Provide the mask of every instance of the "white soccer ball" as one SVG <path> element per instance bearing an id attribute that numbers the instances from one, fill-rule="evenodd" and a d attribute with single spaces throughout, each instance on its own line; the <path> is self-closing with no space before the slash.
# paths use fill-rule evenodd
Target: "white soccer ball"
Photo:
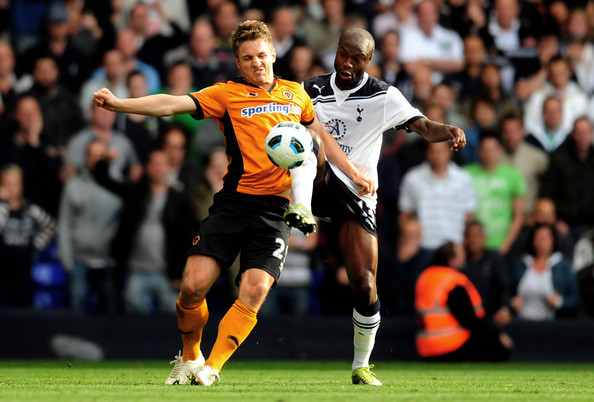
<path id="1" fill-rule="evenodd" d="M 271 129 L 268 134 L 265 141 L 265 147 L 268 157 L 273 164 L 282 169 L 291 169 L 305 164 L 310 155 L 312 150 L 313 142 L 311 135 L 305 127 L 297 122 L 287 121 L 278 124 Z"/>

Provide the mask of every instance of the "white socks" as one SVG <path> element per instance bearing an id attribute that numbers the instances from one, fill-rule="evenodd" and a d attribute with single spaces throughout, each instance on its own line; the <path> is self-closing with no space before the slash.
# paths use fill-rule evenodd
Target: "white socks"
<path id="1" fill-rule="evenodd" d="M 311 202 L 313 191 L 313 185 L 317 172 L 317 156 L 315 152 L 311 152 L 310 157 L 304 165 L 291 169 L 290 172 L 292 180 L 292 201 L 293 205 L 303 204 L 307 209 L 311 211 Z"/>
<path id="2" fill-rule="evenodd" d="M 352 370 L 362 367 L 369 367 L 369 359 L 375 343 L 375 337 L 381 321 L 380 313 L 378 312 L 369 317 L 361 315 L 353 308 L 354 341 L 354 357 L 352 365 Z"/>

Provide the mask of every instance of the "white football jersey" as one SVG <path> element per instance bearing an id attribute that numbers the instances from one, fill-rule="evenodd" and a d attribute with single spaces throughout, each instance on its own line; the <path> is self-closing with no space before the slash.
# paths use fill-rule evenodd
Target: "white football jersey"
<path id="1" fill-rule="evenodd" d="M 394 127 L 398 129 L 407 128 L 409 124 L 425 116 L 408 102 L 398 89 L 365 73 L 361 84 L 353 89 L 344 91 L 339 89 L 335 84 L 335 72 L 306 79 L 303 83 L 305 89 L 312 99 L 316 115 L 326 129 L 336 140 L 353 164 L 366 176 L 372 178 L 376 186 L 378 185 L 377 166 L 379 160 L 383 138 L 383 133 L 387 130 Z M 330 163 L 334 172 L 340 180 L 344 182 L 354 194 L 358 194 L 358 190 L 353 182 L 338 168 Z M 367 195 L 362 197 L 369 206 L 375 209 L 376 201 L 376 196 Z"/>

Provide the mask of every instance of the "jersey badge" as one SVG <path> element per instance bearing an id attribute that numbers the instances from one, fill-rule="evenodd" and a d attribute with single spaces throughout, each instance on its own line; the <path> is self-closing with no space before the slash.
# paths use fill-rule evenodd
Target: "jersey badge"
<path id="1" fill-rule="evenodd" d="M 283 96 L 289 100 L 292 100 L 293 98 L 293 93 L 288 90 L 283 90 L 282 92 Z"/>
<path id="2" fill-rule="evenodd" d="M 346 134 L 346 125 L 342 120 L 338 119 L 330 119 L 325 125 L 326 130 L 336 139 L 338 140 L 343 138 Z"/>
<path id="3" fill-rule="evenodd" d="M 363 119 L 361 115 L 361 114 L 364 110 L 358 103 L 357 105 L 357 109 L 356 109 L 358 113 L 358 117 L 356 118 L 357 122 L 361 122 Z"/>

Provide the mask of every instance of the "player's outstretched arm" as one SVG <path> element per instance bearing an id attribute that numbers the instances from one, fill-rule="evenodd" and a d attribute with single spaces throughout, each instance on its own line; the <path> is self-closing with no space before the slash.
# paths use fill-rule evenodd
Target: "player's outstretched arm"
<path id="1" fill-rule="evenodd" d="M 360 195 L 369 194 L 375 194 L 376 189 L 372 180 L 364 175 L 353 165 L 334 138 L 324 129 L 322 125 L 316 117 L 313 122 L 308 128 L 314 131 L 322 139 L 324 146 L 324 150 L 329 161 L 330 161 L 339 168 L 357 185 L 361 188 Z"/>
<path id="2" fill-rule="evenodd" d="M 417 133 L 430 142 L 452 141 L 451 149 L 457 151 L 465 147 L 466 145 L 466 138 L 463 130 L 454 126 L 433 121 L 426 118 L 422 118 L 413 122 L 409 127 L 412 130 Z"/>
<path id="3" fill-rule="evenodd" d="M 98 106 L 111 111 L 153 116 L 168 116 L 178 114 L 192 113 L 196 111 L 196 106 L 192 99 L 186 95 L 177 96 L 166 94 L 158 94 L 135 98 L 118 98 L 105 87 L 94 93 L 93 102 Z"/>

